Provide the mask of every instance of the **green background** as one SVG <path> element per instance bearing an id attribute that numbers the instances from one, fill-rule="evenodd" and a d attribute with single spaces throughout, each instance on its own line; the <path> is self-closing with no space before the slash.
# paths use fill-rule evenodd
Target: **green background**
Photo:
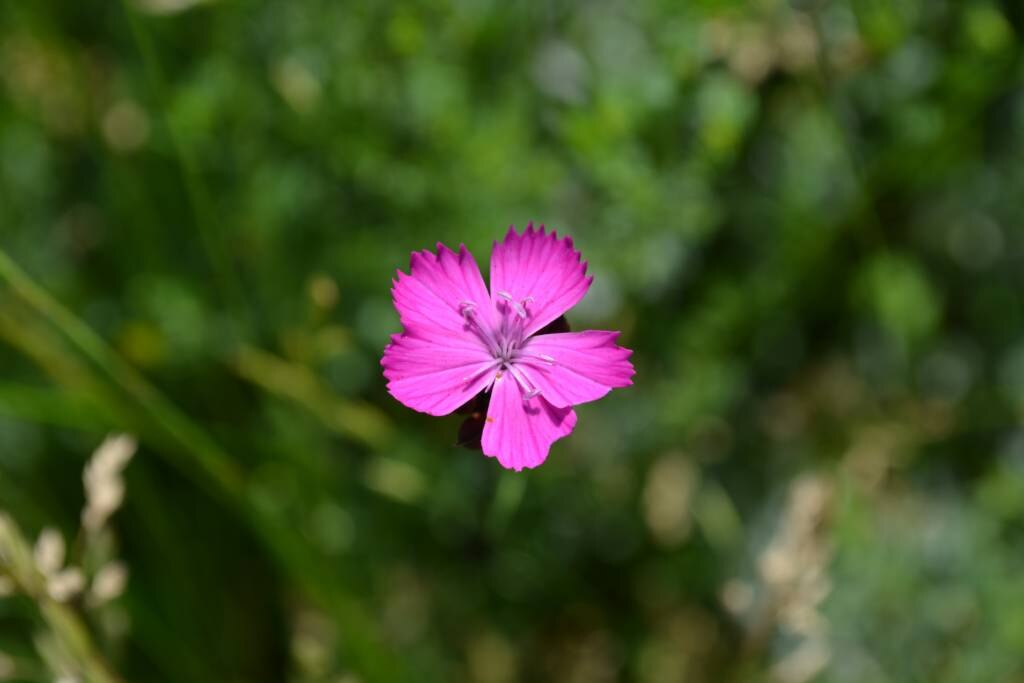
<path id="1" fill-rule="evenodd" d="M 680 1 L 257 1 L 11 2 L 0 8 L 0 503 L 31 541 L 47 525 L 74 539 L 68 561 L 118 557 L 131 571 L 125 595 L 102 606 L 73 600 L 95 650 L 125 681 L 364 681 L 1006 682 L 1024 681 L 1024 230 L 1024 4 L 965 0 Z M 574 329 L 621 329 L 637 370 L 634 386 L 579 408 L 579 426 L 537 471 L 510 474 L 479 453 L 452 448 L 460 417 L 427 418 L 389 398 L 377 364 L 388 335 L 399 330 L 388 289 L 414 249 L 465 242 L 486 270 L 492 240 L 532 220 L 571 235 L 589 263 L 595 286 L 568 318 Z M 81 540 L 82 467 L 106 433 L 135 433 L 141 449 L 126 471 L 126 499 L 98 549 Z M 0 653 L 15 681 L 55 681 L 45 598 L 0 598 Z"/>

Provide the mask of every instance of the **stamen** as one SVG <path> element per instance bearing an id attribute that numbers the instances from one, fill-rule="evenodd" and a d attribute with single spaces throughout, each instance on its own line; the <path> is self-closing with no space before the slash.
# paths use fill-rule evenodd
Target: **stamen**
<path id="1" fill-rule="evenodd" d="M 541 394 L 542 393 L 540 389 L 535 388 L 531 390 L 524 393 L 522 397 L 524 401 L 529 400 Z"/>
<path id="2" fill-rule="evenodd" d="M 536 390 L 536 389 L 522 372 L 512 364 L 508 364 L 507 368 L 509 372 L 516 380 L 524 393 L 529 393 Z"/>
<path id="3" fill-rule="evenodd" d="M 460 312 L 469 324 L 475 328 L 478 335 L 492 353 L 492 355 L 496 355 L 500 350 L 501 346 L 490 327 L 479 320 L 476 314 L 476 304 L 471 301 L 463 301 L 459 303 Z"/>
<path id="4" fill-rule="evenodd" d="M 524 320 L 529 316 L 523 304 L 528 302 L 533 301 L 533 297 L 529 296 L 523 299 L 519 302 L 515 301 L 512 295 L 506 291 L 499 291 L 497 294 L 508 301 L 512 306 L 518 316 Z"/>
<path id="5" fill-rule="evenodd" d="M 550 366 L 557 365 L 558 361 L 553 357 L 546 354 L 534 354 L 527 349 L 525 350 L 520 350 L 515 354 L 514 359 L 529 363 L 533 362 L 535 364 L 543 363 Z"/>
<path id="6" fill-rule="evenodd" d="M 481 375 L 494 370 L 500 366 L 501 362 L 496 360 L 492 364 L 485 366 L 470 374 L 462 378 L 462 383 L 468 383 L 476 379 Z"/>

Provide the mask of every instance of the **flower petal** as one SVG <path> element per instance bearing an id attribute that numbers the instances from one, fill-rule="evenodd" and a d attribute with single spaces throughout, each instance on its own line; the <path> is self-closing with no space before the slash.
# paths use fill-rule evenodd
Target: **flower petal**
<path id="1" fill-rule="evenodd" d="M 551 443 L 571 433 L 576 423 L 576 413 L 570 408 L 556 408 L 539 396 L 525 401 L 519 386 L 513 377 L 507 374 L 495 380 L 483 434 L 482 449 L 486 455 L 496 457 L 502 466 L 517 471 L 538 466 L 546 460 Z"/>
<path id="2" fill-rule="evenodd" d="M 392 292 L 394 304 L 405 328 L 404 334 L 393 336 L 381 360 L 390 393 L 401 402 L 412 409 L 434 415 L 444 415 L 452 412 L 486 387 L 495 373 L 497 365 L 474 327 L 462 312 L 468 302 L 483 321 L 492 320 L 495 314 L 477 264 L 468 250 L 461 244 L 458 254 L 438 242 L 436 255 L 428 250 L 412 253 L 409 276 L 399 271 Z"/>
<path id="3" fill-rule="evenodd" d="M 490 297 L 476 262 L 471 253 L 461 244 L 458 254 L 439 242 L 436 255 L 428 249 L 411 254 L 409 276 L 399 270 L 392 291 L 394 304 L 404 326 L 414 325 L 457 332 L 466 337 L 477 338 L 467 323 L 462 311 L 469 302 L 476 314 L 489 324 L 495 319 L 495 312 L 489 303 Z"/>
<path id="4" fill-rule="evenodd" d="M 629 358 L 633 351 L 616 345 L 619 332 L 599 331 L 537 335 L 528 340 L 516 362 L 516 366 L 552 405 L 559 407 L 571 406 L 601 398 L 613 388 L 630 386 L 635 372 Z"/>
<path id="5" fill-rule="evenodd" d="M 392 336 L 392 341 L 386 348 L 381 363 L 388 382 L 388 391 L 398 400 L 409 408 L 436 416 L 449 414 L 471 399 L 488 385 L 497 370 L 498 364 L 481 345 L 452 343 L 453 339 L 428 328 L 409 327 L 404 334 Z"/>
<path id="6" fill-rule="evenodd" d="M 586 262 L 581 262 L 579 252 L 575 251 L 571 238 L 558 239 L 556 232 L 546 233 L 542 225 L 538 231 L 531 222 L 521 236 L 511 226 L 503 242 L 494 244 L 491 262 L 491 298 L 498 311 L 510 305 L 522 305 L 528 315 L 524 330 L 525 336 L 532 334 L 560 316 L 582 299 L 589 287 L 592 278 L 586 276 Z M 515 304 L 506 300 L 510 296 Z"/>

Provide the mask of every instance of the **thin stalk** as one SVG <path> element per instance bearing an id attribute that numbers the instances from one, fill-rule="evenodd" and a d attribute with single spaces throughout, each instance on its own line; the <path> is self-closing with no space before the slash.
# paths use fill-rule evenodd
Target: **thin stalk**
<path id="1" fill-rule="evenodd" d="M 80 351 L 101 369 L 132 398 L 144 407 L 161 428 L 181 444 L 189 444 L 190 469 L 196 469 L 202 480 L 212 482 L 217 493 L 223 495 L 239 496 L 244 493 L 241 473 L 213 441 L 162 394 L 146 381 L 144 377 L 122 359 L 91 329 L 38 285 L 0 247 L 0 280 L 8 283 L 16 295 L 63 333 Z"/>

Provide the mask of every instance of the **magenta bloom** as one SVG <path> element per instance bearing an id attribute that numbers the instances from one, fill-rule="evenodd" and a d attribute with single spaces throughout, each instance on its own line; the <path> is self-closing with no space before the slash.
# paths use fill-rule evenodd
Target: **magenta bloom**
<path id="1" fill-rule="evenodd" d="M 489 292 L 475 260 L 463 244 L 457 254 L 439 242 L 436 255 L 428 250 L 412 253 L 409 276 L 399 270 L 391 294 L 405 332 L 393 336 L 381 360 L 390 393 L 408 408 L 436 416 L 452 413 L 486 391 L 489 397 L 480 444 L 485 455 L 496 457 L 503 467 L 519 470 L 543 464 L 552 443 L 571 432 L 578 421 L 573 406 L 603 397 L 613 388 L 629 386 L 634 370 L 628 359 L 632 352 L 615 344 L 619 332 L 599 331 L 548 333 L 544 330 L 584 297 L 592 280 L 570 239 L 529 225 L 521 236 L 511 226 L 503 242 L 493 244 Z"/>

